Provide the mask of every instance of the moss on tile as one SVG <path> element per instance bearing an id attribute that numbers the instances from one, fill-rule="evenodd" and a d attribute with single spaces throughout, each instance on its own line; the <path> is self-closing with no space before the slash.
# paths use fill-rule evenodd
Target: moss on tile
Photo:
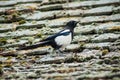
<path id="1" fill-rule="evenodd" d="M 7 39 L 5 38 L 0 38 L 0 45 L 3 45 L 7 43 Z"/>
<path id="2" fill-rule="evenodd" d="M 20 19 L 19 24 L 23 24 L 27 22 L 25 20 L 21 20 Z"/>

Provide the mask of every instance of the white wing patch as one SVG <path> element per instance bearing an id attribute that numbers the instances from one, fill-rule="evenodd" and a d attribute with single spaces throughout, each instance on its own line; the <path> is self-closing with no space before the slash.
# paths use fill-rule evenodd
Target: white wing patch
<path id="1" fill-rule="evenodd" d="M 69 31 L 71 30 L 67 29 L 63 31 L 60 33 L 64 33 Z"/>
<path id="2" fill-rule="evenodd" d="M 62 46 L 66 46 L 71 43 L 72 39 L 72 34 L 70 32 L 69 35 L 65 36 L 62 35 L 55 38 L 55 40 L 56 44 Z M 68 30 L 67 31 L 65 30 L 64 32 L 67 32 Z"/>

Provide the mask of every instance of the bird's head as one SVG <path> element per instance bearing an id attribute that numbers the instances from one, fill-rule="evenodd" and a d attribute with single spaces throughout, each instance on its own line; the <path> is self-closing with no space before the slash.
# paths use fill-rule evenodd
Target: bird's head
<path id="1" fill-rule="evenodd" d="M 74 20 L 67 22 L 66 27 L 66 28 L 73 29 L 75 28 L 78 22 L 79 21 L 72 21 Z"/>

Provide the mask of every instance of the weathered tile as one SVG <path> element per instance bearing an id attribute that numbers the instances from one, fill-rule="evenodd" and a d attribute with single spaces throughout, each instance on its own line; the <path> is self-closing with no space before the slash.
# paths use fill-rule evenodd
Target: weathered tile
<path id="1" fill-rule="evenodd" d="M 77 26 L 79 27 L 75 28 L 75 32 L 77 33 L 84 34 L 89 34 L 98 33 L 96 34 L 101 33 L 99 34 L 106 32 L 108 32 L 119 31 L 120 25 L 120 23 L 118 22 L 110 22 L 101 24 L 97 24 L 93 25 L 95 24 L 87 25 L 82 26 L 84 25 L 79 25 Z"/>
<path id="2" fill-rule="evenodd" d="M 0 7 L 7 6 L 13 6 L 17 4 L 17 1 L 0 1 Z"/>
<path id="3" fill-rule="evenodd" d="M 38 33 L 38 31 L 28 30 L 19 31 L 21 30 L 17 31 L 16 31 L 5 33 L 1 33 L 0 37 L 17 37 L 30 35 L 34 35 Z"/>
<path id="4" fill-rule="evenodd" d="M 19 3 L 41 3 L 43 1 L 41 0 L 16 0 L 18 4 Z"/>
<path id="5" fill-rule="evenodd" d="M 62 9 L 62 4 L 55 4 L 53 5 L 47 5 L 41 6 L 37 9 L 43 11 L 44 11 L 57 10 L 62 10 L 63 8 Z"/>
<path id="6" fill-rule="evenodd" d="M 106 41 L 104 42 L 114 41 L 120 38 L 120 35 L 119 34 L 109 33 L 106 33 L 99 35 L 92 39 L 92 42 L 103 42 Z"/>
<path id="7" fill-rule="evenodd" d="M 102 48 L 108 48 L 112 45 L 111 44 L 110 42 L 103 42 L 101 43 L 87 43 L 83 45 L 84 48 L 93 49 L 102 49 L 100 48 L 104 49 Z"/>
<path id="8" fill-rule="evenodd" d="M 110 14 L 113 10 L 115 7 L 113 6 L 106 6 L 104 7 L 99 7 L 87 10 L 85 12 L 83 15 L 97 15 L 102 14 L 100 15 L 105 14 Z"/>
<path id="9" fill-rule="evenodd" d="M 46 21 L 30 21 L 32 22 L 27 22 L 24 24 L 19 25 L 15 28 L 21 28 L 19 29 L 23 28 L 27 28 L 25 29 L 30 28 L 41 28 L 46 26 Z"/>
<path id="10" fill-rule="evenodd" d="M 79 21 L 79 18 L 77 17 L 72 17 L 68 18 L 60 18 L 48 21 L 48 26 L 53 27 L 58 27 L 56 26 L 60 27 L 58 26 L 64 26 L 66 22 L 70 21 L 71 20 Z M 55 23 L 57 24 L 54 24 Z"/>
<path id="11" fill-rule="evenodd" d="M 50 19 L 53 18 L 54 18 L 53 13 L 49 12 L 45 12 L 43 13 L 39 11 L 37 11 L 33 14 L 29 14 L 31 13 L 22 15 L 20 16 L 24 18 L 27 20 L 38 20 L 49 19 L 50 17 Z"/>
<path id="12" fill-rule="evenodd" d="M 44 1 L 43 1 L 41 5 L 45 5 L 54 4 L 61 3 L 65 3 L 67 1 L 65 0 L 52 0 L 50 1 L 46 0 Z"/>
<path id="13" fill-rule="evenodd" d="M 94 6 L 100 6 L 112 4 L 117 4 L 115 3 L 120 4 L 119 1 L 120 0 L 114 0 L 108 1 L 100 0 L 98 1 L 89 1 L 77 2 L 73 2 L 66 4 L 63 5 L 63 8 L 67 8 L 65 9 L 72 8 L 77 8 L 91 6 L 89 7 Z"/>
<path id="14" fill-rule="evenodd" d="M 1 7 L 0 10 L 0 15 L 4 14 L 6 11 L 12 9 L 14 7 Z"/>
<path id="15" fill-rule="evenodd" d="M 113 14 L 115 15 L 105 16 L 93 16 L 85 17 L 79 21 L 83 24 L 92 23 L 98 22 L 102 22 L 113 21 L 120 21 L 120 14 Z"/>
<path id="16" fill-rule="evenodd" d="M 66 48 L 67 51 L 79 51 L 80 49 L 80 45 L 78 44 L 70 44 L 72 45 L 68 45 Z"/>

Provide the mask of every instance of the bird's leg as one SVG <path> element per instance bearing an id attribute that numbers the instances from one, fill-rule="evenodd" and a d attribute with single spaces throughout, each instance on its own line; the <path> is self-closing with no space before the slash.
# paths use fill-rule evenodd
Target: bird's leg
<path id="1" fill-rule="evenodd" d="M 59 49 L 57 51 L 56 49 L 56 54 L 59 56 L 64 56 L 64 52 L 65 53 L 63 50 Z"/>
<path id="2" fill-rule="evenodd" d="M 62 51 L 58 49 L 57 51 L 56 49 L 56 54 L 57 56 L 61 56 L 62 52 Z"/>
<path id="3" fill-rule="evenodd" d="M 52 57 L 59 56 L 57 55 L 62 53 L 63 52 L 58 49 L 56 49 L 58 50 L 54 49 L 50 52 L 50 56 Z"/>
<path id="4" fill-rule="evenodd" d="M 64 54 L 64 53 L 63 49 L 53 49 L 50 53 L 51 58 L 52 57 L 57 56 L 63 56 Z"/>
<path id="5" fill-rule="evenodd" d="M 54 48 L 50 53 L 51 58 L 52 57 L 56 56 L 56 50 Z"/>
<path id="6" fill-rule="evenodd" d="M 62 54 L 63 52 L 63 51 L 59 49 L 55 51 L 57 52 L 55 53 Z"/>

